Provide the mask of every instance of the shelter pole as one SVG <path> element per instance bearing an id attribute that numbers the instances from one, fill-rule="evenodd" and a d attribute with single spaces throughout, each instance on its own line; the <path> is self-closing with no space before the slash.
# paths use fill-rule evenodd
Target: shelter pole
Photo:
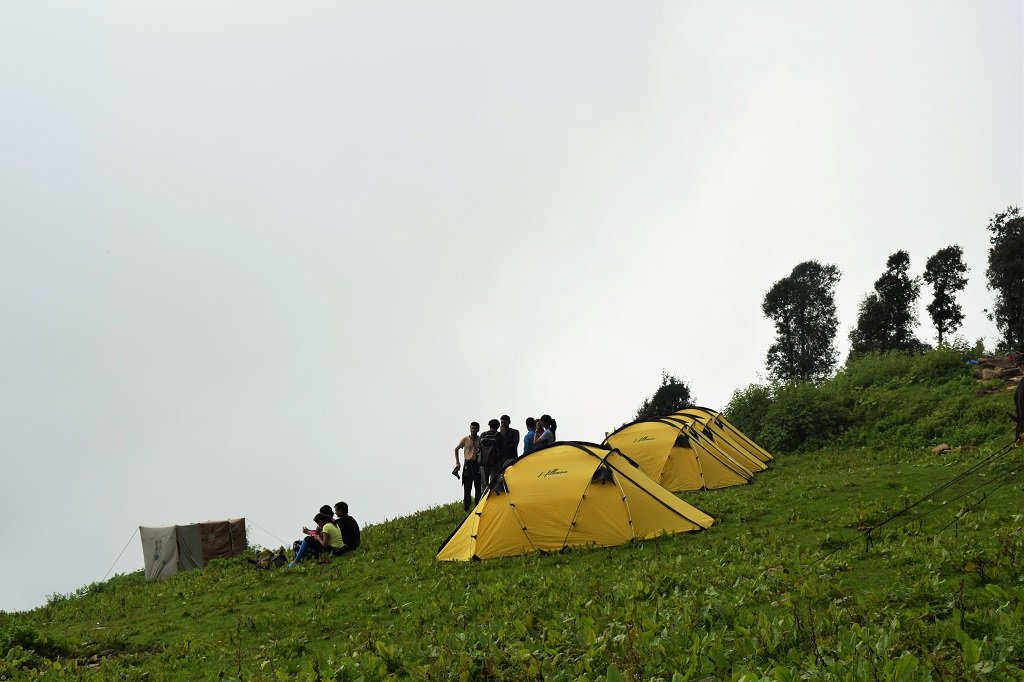
<path id="1" fill-rule="evenodd" d="M 104 576 L 103 581 L 106 581 L 114 567 L 128 547 L 138 532 L 137 526 L 132 535 L 113 563 Z"/>

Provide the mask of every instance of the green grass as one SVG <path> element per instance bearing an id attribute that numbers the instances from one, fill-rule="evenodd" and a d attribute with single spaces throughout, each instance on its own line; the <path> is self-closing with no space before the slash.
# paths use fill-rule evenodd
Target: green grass
<path id="1" fill-rule="evenodd" d="M 331 563 L 260 572 L 239 558 L 149 584 L 139 571 L 51 598 L 46 606 L 28 613 L 0 614 L 0 679 L 337 680 L 421 679 L 451 680 L 919 680 L 1024 679 L 1024 526 L 1020 506 L 1024 450 L 1014 450 L 870 534 L 869 530 L 1008 445 L 1009 393 L 986 393 L 963 364 L 964 351 L 942 349 L 920 356 L 881 353 L 856 360 L 823 385 L 753 386 L 734 397 L 735 421 L 804 454 L 782 455 L 749 486 L 683 496 L 718 519 L 711 530 L 617 547 L 460 564 L 434 562 L 435 550 L 464 516 L 456 503 L 366 528 L 363 548 Z M 944 440 L 955 448 L 942 456 L 930 454 L 930 447 Z"/>
<path id="2" fill-rule="evenodd" d="M 988 478 L 972 477 L 917 510 L 938 510 L 915 522 L 878 534 L 869 553 L 857 530 L 880 521 L 994 451 L 983 447 L 938 457 L 923 450 L 847 449 L 780 458 L 751 485 L 684 497 L 719 519 L 711 530 L 618 547 L 459 564 L 434 562 L 435 549 L 462 518 L 460 504 L 448 505 L 366 528 L 364 546 L 352 555 L 291 570 L 257 571 L 241 560 L 224 561 L 156 583 L 145 583 L 140 571 L 88 586 L 32 612 L 0 615 L 0 679 L 292 679 L 719 680 L 874 679 L 895 680 L 1024 679 L 1024 540 L 1020 510 L 1020 474 L 1004 478 L 1022 465 L 1024 450 L 1015 450 L 986 471 Z M 940 508 L 939 503 L 987 480 L 1011 481 L 980 500 L 987 488 Z M 814 561 L 850 540 L 854 542 L 821 561 Z M 958 522 L 935 535 L 962 512 Z"/>
<path id="3" fill-rule="evenodd" d="M 1007 440 L 1013 432 L 1012 388 L 1001 380 L 979 381 L 964 360 L 977 356 L 977 349 L 943 347 L 920 355 L 894 352 L 874 353 L 847 362 L 836 375 L 820 383 L 794 382 L 779 384 L 753 384 L 735 393 L 724 413 L 745 433 L 771 452 L 812 453 L 819 450 L 862 447 L 915 449 L 946 443 L 954 447 L 978 447 Z"/>

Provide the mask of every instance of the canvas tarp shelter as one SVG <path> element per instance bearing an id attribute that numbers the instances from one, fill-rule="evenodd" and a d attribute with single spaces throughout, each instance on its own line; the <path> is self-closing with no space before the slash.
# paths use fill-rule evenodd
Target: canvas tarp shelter
<path id="1" fill-rule="evenodd" d="M 752 457 L 766 464 L 774 459 L 771 454 L 743 433 L 720 413 L 709 408 L 696 406 L 678 411 L 669 417 L 683 417 L 698 421 L 709 431 L 729 441 Z"/>
<path id="2" fill-rule="evenodd" d="M 724 452 L 709 439 L 702 436 L 683 421 L 665 418 L 640 421 L 625 425 L 608 436 L 605 441 L 605 446 L 617 448 L 633 460 L 653 479 L 672 492 L 714 489 L 746 484 L 752 479 L 755 472 L 765 467 L 758 461 L 755 466 L 745 457 L 739 460 Z"/>
<path id="3" fill-rule="evenodd" d="M 620 545 L 633 539 L 653 538 L 665 533 L 670 534 L 702 530 L 712 525 L 714 518 L 676 497 L 649 477 L 634 462 L 617 450 L 591 443 L 563 442 L 544 447 L 525 455 L 507 466 L 493 488 L 486 493 L 474 509 L 440 548 L 436 559 L 456 561 L 518 555 L 539 551 L 559 551 L 568 547 Z"/>
<path id="4" fill-rule="evenodd" d="M 247 547 L 245 518 L 222 521 L 211 521 L 203 523 L 162 527 L 139 527 L 144 554 L 146 580 L 152 580 L 167 578 L 179 572 L 204 567 L 207 562 L 214 558 L 237 556 Z"/>

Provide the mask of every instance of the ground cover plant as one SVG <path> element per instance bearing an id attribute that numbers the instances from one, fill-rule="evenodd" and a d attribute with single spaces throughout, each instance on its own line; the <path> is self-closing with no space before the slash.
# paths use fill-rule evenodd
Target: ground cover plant
<path id="1" fill-rule="evenodd" d="M 771 451 L 791 453 L 854 447 L 890 448 L 914 448 L 945 443 L 955 447 L 975 447 L 1012 436 L 1012 388 L 1000 379 L 979 382 L 967 361 L 984 353 L 979 347 L 944 347 L 924 353 L 876 352 L 849 360 L 832 378 L 819 382 L 794 382 L 770 384 L 753 384 L 736 392 L 724 412 L 743 432 Z"/>
<path id="2" fill-rule="evenodd" d="M 682 496 L 718 519 L 708 531 L 601 549 L 467 563 L 437 563 L 433 558 L 438 546 L 462 518 L 461 504 L 446 505 L 366 528 L 363 547 L 351 555 L 290 570 L 256 570 L 242 559 L 223 561 L 155 583 L 146 583 L 140 571 L 89 585 L 70 595 L 55 595 L 40 610 L 0 615 L 0 679 L 253 680 L 486 680 L 919 680 L 1024 679 L 1024 522 L 1020 507 L 1024 449 L 1011 449 L 993 415 L 988 438 L 935 455 L 929 442 L 906 434 L 886 442 L 883 429 L 869 429 L 879 437 L 798 454 L 783 454 L 750 485 Z M 910 382 L 908 400 L 942 410 L 945 402 L 927 382 Z M 910 511 L 865 534 L 908 506 Z"/>

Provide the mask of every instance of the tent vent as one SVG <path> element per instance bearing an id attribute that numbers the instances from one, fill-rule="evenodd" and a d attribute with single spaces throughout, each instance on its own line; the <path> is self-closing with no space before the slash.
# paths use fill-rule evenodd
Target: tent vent
<path id="1" fill-rule="evenodd" d="M 508 493 L 508 489 L 503 474 L 495 482 L 491 487 L 491 491 L 497 493 Z"/>
<path id="2" fill-rule="evenodd" d="M 600 465 L 595 471 L 592 477 L 592 483 L 601 483 L 613 481 L 613 475 L 611 469 L 604 465 Z"/>
<path id="3" fill-rule="evenodd" d="M 683 434 L 679 434 L 675 441 L 675 446 L 682 448 L 690 448 L 689 439 L 687 436 Z"/>

